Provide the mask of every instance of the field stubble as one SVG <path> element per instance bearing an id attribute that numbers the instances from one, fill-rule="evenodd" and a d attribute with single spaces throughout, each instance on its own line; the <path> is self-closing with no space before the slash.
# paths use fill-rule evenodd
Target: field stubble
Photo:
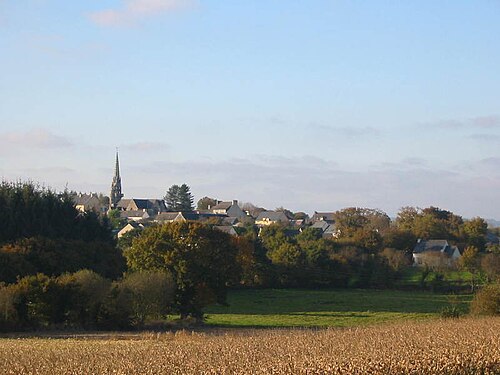
<path id="1" fill-rule="evenodd" d="M 124 335 L 93 336 L 76 338 L 51 338 L 0 339 L 0 372 L 6 374 L 341 374 L 500 374 L 500 318 L 485 318 L 422 322 L 412 322 L 356 328 L 313 330 L 293 329 L 239 330 L 210 330 L 206 332 L 150 333 Z"/>

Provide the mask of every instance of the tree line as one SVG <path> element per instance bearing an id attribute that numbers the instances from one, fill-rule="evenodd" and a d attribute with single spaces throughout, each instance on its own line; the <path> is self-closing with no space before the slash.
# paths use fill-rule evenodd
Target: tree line
<path id="1" fill-rule="evenodd" d="M 29 183 L 3 184 L 0 188 L 0 204 L 6 209 L 8 225 L 1 229 L 0 256 L 0 315 L 0 326 L 4 329 L 30 329 L 38 327 L 128 328 L 141 326 L 146 320 L 174 313 L 182 317 L 202 320 L 205 307 L 214 303 L 225 304 L 228 287 L 315 287 L 392 288 L 412 262 L 411 255 L 417 238 L 433 238 L 446 239 L 467 249 L 459 266 L 475 275 L 485 274 L 491 282 L 498 280 L 500 256 L 496 246 L 485 246 L 486 223 L 480 218 L 465 220 L 451 212 L 433 207 L 422 209 L 407 207 L 402 209 L 394 222 L 381 210 L 351 207 L 335 212 L 337 237 L 325 238 L 319 228 L 306 227 L 301 230 L 278 224 L 260 228 L 248 223 L 238 229 L 240 236 L 232 236 L 217 229 L 216 223 L 187 222 L 149 225 L 145 229 L 128 232 L 117 244 L 112 240 L 110 223 L 104 218 L 78 212 L 69 201 L 65 193 L 59 194 Z M 440 270 L 429 267 L 428 271 L 438 274 Z M 156 290 L 153 285 L 163 285 Z M 48 222 L 41 222 L 39 215 Z"/>

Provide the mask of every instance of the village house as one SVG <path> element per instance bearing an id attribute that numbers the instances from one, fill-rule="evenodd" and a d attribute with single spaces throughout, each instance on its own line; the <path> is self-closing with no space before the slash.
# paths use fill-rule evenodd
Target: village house
<path id="1" fill-rule="evenodd" d="M 334 224 L 335 222 L 335 213 L 333 212 L 317 212 L 315 211 L 313 217 L 312 215 L 311 222 L 313 223 L 320 222 L 324 222 L 330 224 Z"/>
<path id="2" fill-rule="evenodd" d="M 144 229 L 144 225 L 133 221 L 128 223 L 127 224 L 127 225 L 122 228 L 117 234 L 117 237 L 120 238 L 127 233 L 131 231 L 136 229 L 140 229 L 140 230 Z"/>
<path id="3" fill-rule="evenodd" d="M 264 211 L 260 213 L 259 214 L 255 221 L 255 224 L 259 226 L 266 226 L 279 223 L 288 225 L 290 222 L 290 220 L 283 211 Z"/>
<path id="4" fill-rule="evenodd" d="M 79 193 L 71 196 L 77 210 L 81 212 L 86 212 L 105 213 L 107 210 L 107 205 L 103 204 L 97 193 L 85 194 Z"/>
<path id="5" fill-rule="evenodd" d="M 239 219 L 243 219 L 248 215 L 239 207 L 237 199 L 230 202 L 220 202 L 216 205 L 212 207 L 209 207 L 209 211 L 215 214 L 224 215 Z"/>
<path id="6" fill-rule="evenodd" d="M 419 239 L 413 251 L 413 260 L 415 266 L 423 265 L 425 263 L 425 259 L 426 255 L 441 254 L 447 261 L 449 265 L 453 264 L 457 259 L 461 257 L 461 254 L 457 246 L 452 246 L 445 240 L 421 240 Z"/>
<path id="7" fill-rule="evenodd" d="M 311 225 L 312 228 L 315 228 L 321 230 L 323 238 L 337 238 L 340 234 L 335 225 L 322 220 L 318 220 Z"/>

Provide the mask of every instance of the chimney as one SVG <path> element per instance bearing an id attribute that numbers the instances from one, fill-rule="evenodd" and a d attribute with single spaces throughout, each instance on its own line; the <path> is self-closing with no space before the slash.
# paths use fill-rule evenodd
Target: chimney
<path id="1" fill-rule="evenodd" d="M 237 206 L 238 204 L 238 200 L 233 200 L 233 205 Z"/>

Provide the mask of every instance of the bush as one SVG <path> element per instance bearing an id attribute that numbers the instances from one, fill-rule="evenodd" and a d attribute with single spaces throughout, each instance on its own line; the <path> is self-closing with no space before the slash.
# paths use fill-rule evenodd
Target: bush
<path id="1" fill-rule="evenodd" d="M 174 303 L 175 291 L 175 285 L 171 276 L 165 272 L 155 271 L 141 271 L 126 275 L 126 277 L 117 285 L 120 291 L 129 301 L 132 314 L 132 321 L 133 325 L 141 325 L 148 319 L 159 319 L 163 317 L 167 314 Z"/>
<path id="2" fill-rule="evenodd" d="M 448 305 L 441 309 L 440 314 L 441 318 L 458 318 L 464 314 L 464 312 L 460 307 L 460 301 L 457 295 L 451 295 L 447 297 L 448 301 Z"/>
<path id="3" fill-rule="evenodd" d="M 500 284 L 498 283 L 496 284 L 488 285 L 483 288 L 478 292 L 476 294 L 471 304 L 471 313 L 474 315 L 500 315 Z"/>
<path id="4" fill-rule="evenodd" d="M 72 274 L 65 274 L 59 277 L 57 281 L 65 295 L 67 300 L 66 313 L 66 325 L 88 328 L 95 328 L 98 323 L 98 317 L 103 306 L 110 291 L 111 282 L 93 271 L 87 270 L 82 270 Z"/>

